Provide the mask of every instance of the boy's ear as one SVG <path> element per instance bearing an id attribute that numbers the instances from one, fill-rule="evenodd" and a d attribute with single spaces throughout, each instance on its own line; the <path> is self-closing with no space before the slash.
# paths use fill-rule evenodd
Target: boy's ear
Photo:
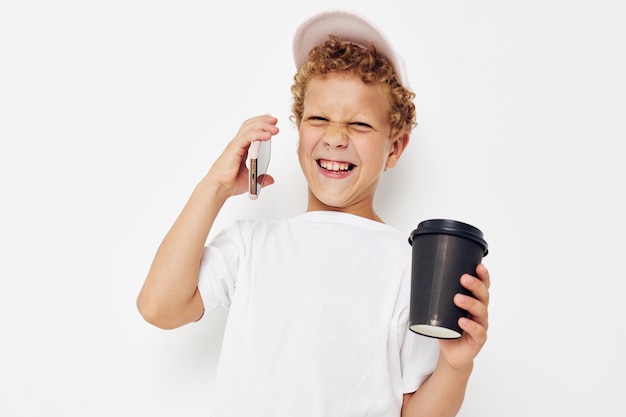
<path id="1" fill-rule="evenodd" d="M 390 150 L 386 164 L 386 168 L 391 168 L 395 166 L 400 158 L 401 154 L 403 153 L 407 146 L 409 142 L 410 137 L 408 133 L 403 133 L 398 136 L 392 144 Z"/>

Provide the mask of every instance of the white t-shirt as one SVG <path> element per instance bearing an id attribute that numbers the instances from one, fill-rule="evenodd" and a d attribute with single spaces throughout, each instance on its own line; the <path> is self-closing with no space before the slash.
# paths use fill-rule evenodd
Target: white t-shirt
<path id="1" fill-rule="evenodd" d="M 434 369 L 439 353 L 438 340 L 420 336 L 408 330 L 410 287 L 411 250 L 407 237 L 387 225 L 345 213 L 317 211 L 278 221 L 256 220 L 239 221 L 221 233 L 206 247 L 200 268 L 199 289 L 207 313 L 219 306 L 230 306 L 217 375 L 212 417 L 400 416 L 403 393 L 414 392 Z"/>

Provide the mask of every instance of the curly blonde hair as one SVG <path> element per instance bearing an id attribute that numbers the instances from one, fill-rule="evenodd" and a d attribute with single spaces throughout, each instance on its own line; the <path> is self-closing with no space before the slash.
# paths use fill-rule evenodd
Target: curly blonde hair
<path id="1" fill-rule="evenodd" d="M 291 88 L 293 102 L 291 119 L 296 125 L 300 126 L 304 109 L 305 94 L 312 79 L 317 76 L 334 72 L 347 72 L 359 76 L 364 83 L 369 84 L 379 83 L 384 86 L 389 93 L 389 121 L 391 128 L 391 136 L 401 133 L 409 133 L 416 125 L 416 113 L 413 101 L 415 94 L 400 83 L 391 63 L 383 56 L 377 53 L 373 45 L 365 48 L 349 42 L 338 40 L 332 34 L 326 42 L 313 48 L 309 53 L 308 60 L 297 72 L 294 76 L 294 82 Z"/>

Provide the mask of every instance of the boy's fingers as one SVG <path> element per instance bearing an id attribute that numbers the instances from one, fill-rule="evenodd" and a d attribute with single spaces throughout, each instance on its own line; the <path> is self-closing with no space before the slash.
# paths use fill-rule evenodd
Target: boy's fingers
<path id="1" fill-rule="evenodd" d="M 468 333 L 475 342 L 480 346 L 485 345 L 487 338 L 487 328 L 479 324 L 479 323 L 468 318 L 459 318 L 459 325 L 464 332 Z"/>
<path id="2" fill-rule="evenodd" d="M 478 300 L 470 296 L 462 294 L 457 294 L 454 298 L 455 305 L 465 310 L 469 313 L 469 317 L 478 324 L 486 329 L 488 328 L 488 313 L 487 306 Z"/>
<path id="3" fill-rule="evenodd" d="M 478 277 L 483 283 L 488 290 L 490 287 L 490 275 L 488 270 L 485 265 L 481 263 L 476 268 L 476 273 Z"/>
<path id="4" fill-rule="evenodd" d="M 267 174 L 263 174 L 258 176 L 258 182 L 262 184 L 264 186 L 262 187 L 268 186 L 275 183 L 274 179 L 271 175 Z"/>
<path id="5" fill-rule="evenodd" d="M 489 292 L 488 287 L 483 280 L 473 276 L 469 274 L 464 274 L 461 278 L 461 282 L 462 286 L 470 291 L 474 297 L 487 306 L 489 303 Z"/>

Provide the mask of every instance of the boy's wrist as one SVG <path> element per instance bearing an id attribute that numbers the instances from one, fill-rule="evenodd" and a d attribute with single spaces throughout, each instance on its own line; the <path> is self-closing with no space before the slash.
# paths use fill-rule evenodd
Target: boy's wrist
<path id="1" fill-rule="evenodd" d="M 194 192 L 199 193 L 206 197 L 218 202 L 223 203 L 232 195 L 227 188 L 209 174 L 207 175 L 197 184 Z"/>
<path id="2" fill-rule="evenodd" d="M 474 365 L 474 361 L 472 361 L 468 364 L 460 366 L 457 366 L 450 363 L 444 358 L 440 356 L 439 361 L 437 368 L 441 368 L 447 373 L 454 373 L 460 376 L 465 376 L 469 377 L 473 370 Z"/>

